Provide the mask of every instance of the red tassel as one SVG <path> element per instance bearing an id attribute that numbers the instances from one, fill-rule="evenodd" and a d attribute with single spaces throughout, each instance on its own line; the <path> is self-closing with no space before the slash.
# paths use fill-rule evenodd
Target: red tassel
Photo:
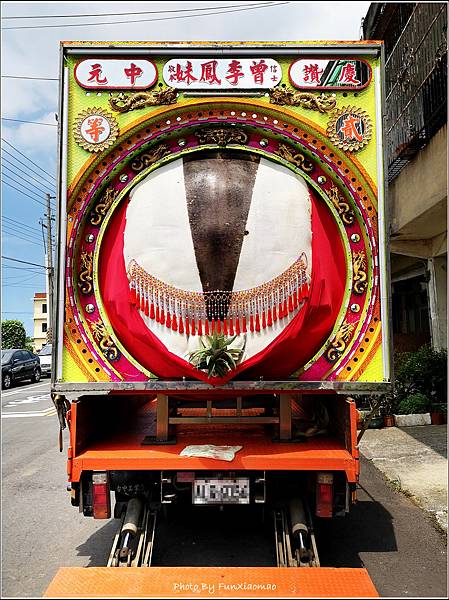
<path id="1" fill-rule="evenodd" d="M 185 318 L 185 331 L 186 335 L 190 335 L 190 329 L 189 318 L 187 315 Z"/>
<path id="2" fill-rule="evenodd" d="M 215 319 L 212 319 L 211 324 L 211 331 L 213 335 L 215 331 Z"/>
<path id="3" fill-rule="evenodd" d="M 227 319 L 224 319 L 223 324 L 223 334 L 227 336 L 228 334 L 228 324 Z"/>
<path id="4" fill-rule="evenodd" d="M 298 301 L 297 294 L 295 293 L 292 294 L 293 298 L 293 307 L 295 311 L 298 307 Z"/>
<path id="5" fill-rule="evenodd" d="M 288 312 L 291 313 L 293 312 L 293 304 L 292 297 L 290 294 L 288 301 Z"/>
<path id="6" fill-rule="evenodd" d="M 254 332 L 254 318 L 252 314 L 250 316 L 250 331 L 253 332 Z"/>
<path id="7" fill-rule="evenodd" d="M 175 313 L 172 318 L 171 327 L 173 331 L 177 331 L 178 329 L 177 319 Z"/>
<path id="8" fill-rule="evenodd" d="M 171 316 L 169 311 L 168 310 L 166 317 L 166 319 L 165 324 L 167 328 L 171 328 Z"/>
<path id="9" fill-rule="evenodd" d="M 130 294 L 130 301 L 132 305 L 135 305 L 136 303 L 136 292 L 134 287 L 131 287 Z"/>
<path id="10" fill-rule="evenodd" d="M 207 318 L 205 321 L 205 335 L 210 335 L 209 322 Z"/>
<path id="11" fill-rule="evenodd" d="M 195 335 L 195 318 L 193 317 L 191 321 L 191 335 Z"/>
<path id="12" fill-rule="evenodd" d="M 236 330 L 236 335 L 240 335 L 241 332 L 240 327 L 240 319 L 237 315 L 236 322 L 236 327 L 235 332 Z"/>
<path id="13" fill-rule="evenodd" d="M 202 320 L 200 317 L 198 320 L 198 325 L 197 332 L 199 336 L 202 336 Z"/>
<path id="14" fill-rule="evenodd" d="M 273 308 L 273 312 L 272 319 L 273 317 L 273 322 L 276 322 L 278 318 L 276 307 L 276 305 L 274 305 Z"/>
<path id="15" fill-rule="evenodd" d="M 156 311 L 156 321 L 159 322 L 160 322 L 160 310 L 158 305 L 157 304 Z"/>
<path id="16" fill-rule="evenodd" d="M 219 320 L 221 319 L 217 320 L 216 324 L 217 328 L 217 334 L 220 334 L 221 332 L 221 320 Z"/>
<path id="17" fill-rule="evenodd" d="M 258 332 L 260 332 L 261 328 L 260 324 L 260 320 L 259 313 L 256 314 L 255 326 L 255 330 Z"/>
<path id="18" fill-rule="evenodd" d="M 262 328 L 265 329 L 267 325 L 266 318 L 265 310 L 264 312 L 263 310 L 262 317 Z"/>
<path id="19" fill-rule="evenodd" d="M 149 313 L 150 318 L 154 320 L 155 318 L 155 314 L 154 303 L 152 303 L 150 309 L 150 315 Z"/>
<path id="20" fill-rule="evenodd" d="M 140 298 L 140 309 L 143 313 L 145 310 L 145 300 L 143 294 Z"/>
<path id="21" fill-rule="evenodd" d="M 229 321 L 229 333 L 232 337 L 234 334 L 234 324 L 233 319 L 232 317 Z"/>
<path id="22" fill-rule="evenodd" d="M 283 314 L 285 318 L 288 314 L 288 310 L 287 301 L 288 300 L 284 299 L 283 308 Z"/>
<path id="23" fill-rule="evenodd" d="M 179 329 L 178 329 L 180 334 L 183 334 L 184 332 L 184 325 L 183 320 L 181 315 L 179 318 Z"/>
<path id="24" fill-rule="evenodd" d="M 243 333 L 247 333 L 247 325 L 246 316 L 244 315 L 242 319 L 242 329 Z"/>
<path id="25" fill-rule="evenodd" d="M 268 314 L 267 323 L 270 328 L 273 324 L 272 315 L 272 311 L 270 306 L 268 309 Z"/>
<path id="26" fill-rule="evenodd" d="M 165 315 L 164 308 L 161 308 L 160 315 L 160 323 L 163 324 L 165 323 Z"/>
<path id="27" fill-rule="evenodd" d="M 278 318 L 279 320 L 283 319 L 284 315 L 283 314 L 283 310 L 282 301 L 279 305 L 278 310 Z"/>
<path id="28" fill-rule="evenodd" d="M 144 313 L 148 318 L 149 314 L 149 309 L 148 298 L 145 298 L 144 309 Z"/>

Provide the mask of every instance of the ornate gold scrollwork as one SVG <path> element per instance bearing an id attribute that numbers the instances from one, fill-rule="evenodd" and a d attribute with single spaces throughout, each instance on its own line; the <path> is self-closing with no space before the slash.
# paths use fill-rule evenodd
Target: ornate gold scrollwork
<path id="1" fill-rule="evenodd" d="M 276 87 L 269 90 L 270 100 L 271 104 L 294 106 L 300 106 L 307 109 L 313 110 L 317 110 L 322 113 L 329 112 L 333 110 L 336 106 L 336 97 L 331 95 L 319 94 L 314 94 L 310 92 L 295 92 L 291 89 L 280 87 Z"/>
<path id="2" fill-rule="evenodd" d="M 120 353 L 110 335 L 106 329 L 105 325 L 100 321 L 95 322 L 91 321 L 92 327 L 92 333 L 94 337 L 98 342 L 101 350 L 108 360 L 112 361 L 116 360 L 120 357 Z"/>
<path id="3" fill-rule="evenodd" d="M 160 160 L 166 155 L 170 154 L 170 150 L 168 146 L 164 144 L 159 144 L 141 154 L 131 163 L 131 167 L 134 171 L 138 172 L 145 168 L 150 166 Z"/>
<path id="4" fill-rule="evenodd" d="M 108 188 L 98 204 L 96 204 L 91 213 L 90 219 L 90 223 L 95 226 L 100 225 L 104 218 L 107 212 L 114 201 L 118 194 L 118 191 L 111 188 Z"/>
<path id="5" fill-rule="evenodd" d="M 313 165 L 311 162 L 307 161 L 304 155 L 298 152 L 296 152 L 289 146 L 285 144 L 280 143 L 276 154 L 285 160 L 293 164 L 297 167 L 308 173 L 313 171 Z"/>
<path id="6" fill-rule="evenodd" d="M 117 112 L 123 113 L 149 106 L 164 105 L 172 104 L 177 102 L 177 93 L 175 89 L 170 87 L 164 89 L 160 88 L 151 92 L 138 92 L 128 95 L 123 92 L 109 98 L 109 104 L 111 108 Z"/>
<path id="7" fill-rule="evenodd" d="M 81 254 L 81 268 L 80 272 L 78 285 L 82 293 L 87 295 L 91 293 L 93 289 L 93 252 L 89 252 L 83 251 Z"/>
<path id="8" fill-rule="evenodd" d="M 246 144 L 248 139 L 247 134 L 241 129 L 237 128 L 215 127 L 205 127 L 195 132 L 195 136 L 197 137 L 200 144 L 216 144 L 220 146 L 225 146 L 232 143 L 239 144 Z"/>
<path id="9" fill-rule="evenodd" d="M 355 323 L 349 323 L 345 320 L 338 331 L 334 339 L 330 344 L 330 348 L 328 350 L 326 354 L 327 359 L 331 362 L 336 362 L 344 352 L 353 332 L 355 328 Z"/>
<path id="10" fill-rule="evenodd" d="M 336 186 L 332 186 L 327 193 L 328 198 L 330 199 L 341 217 L 343 222 L 347 225 L 351 225 L 355 222 L 355 217 L 354 213 L 351 209 L 349 204 L 343 200 Z"/>
<path id="11" fill-rule="evenodd" d="M 353 279 L 353 292 L 359 295 L 363 294 L 366 290 L 368 283 L 367 275 L 366 270 L 366 257 L 363 249 L 353 255 L 353 270 L 354 274 Z"/>

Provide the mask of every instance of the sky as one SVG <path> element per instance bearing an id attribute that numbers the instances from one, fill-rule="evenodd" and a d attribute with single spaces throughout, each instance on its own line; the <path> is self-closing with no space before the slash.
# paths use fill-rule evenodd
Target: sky
<path id="1" fill-rule="evenodd" d="M 56 119 L 58 96 L 58 81 L 8 78 L 4 76 L 58 78 L 59 40 L 74 40 L 223 41 L 356 40 L 361 38 L 361 21 L 369 9 L 370 2 L 263 2 L 255 0 L 213 1 L 198 2 L 2 2 L 2 256 L 44 265 L 45 258 L 40 221 L 44 218 L 46 192 L 54 196 L 57 161 L 57 136 Z M 24 322 L 28 335 L 33 336 L 33 297 L 35 292 L 45 292 L 45 270 L 38 267 L 2 259 L 2 319 L 17 319 Z M 120 13 L 126 16 L 93 16 L 70 18 L 69 15 L 90 15 L 100 13 Z M 47 123 L 43 125 L 10 121 L 6 119 Z M 127 13 L 144 11 L 150 14 L 132 16 Z M 187 10 L 211 8 L 196 13 Z M 107 22 L 126 21 L 118 24 L 103 24 Z M 18 16 L 34 18 L 11 19 Z M 46 15 L 52 18 L 38 18 Z"/>

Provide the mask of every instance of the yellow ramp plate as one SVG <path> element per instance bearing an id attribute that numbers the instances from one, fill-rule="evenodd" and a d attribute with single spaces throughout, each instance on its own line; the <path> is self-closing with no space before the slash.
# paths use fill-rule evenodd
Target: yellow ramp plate
<path id="1" fill-rule="evenodd" d="M 52 598 L 75 597 L 79 598 L 100 597 L 145 597 L 149 598 L 236 597 L 284 597 L 299 598 L 322 597 L 379 597 L 366 569 L 324 568 L 225 567 L 200 567 L 102 568 L 60 568 L 43 597 Z"/>

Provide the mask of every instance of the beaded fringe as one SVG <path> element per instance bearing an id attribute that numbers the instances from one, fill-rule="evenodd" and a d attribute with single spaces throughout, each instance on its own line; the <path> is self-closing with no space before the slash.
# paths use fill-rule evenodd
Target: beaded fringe
<path id="1" fill-rule="evenodd" d="M 130 302 L 149 318 L 180 334 L 191 335 L 210 335 L 214 333 L 232 336 L 250 332 L 257 332 L 272 326 L 278 320 L 282 320 L 295 311 L 308 296 L 309 290 L 309 283 L 306 272 L 307 268 L 307 259 L 304 253 L 283 273 L 274 279 L 255 288 L 232 292 L 219 290 L 208 292 L 189 292 L 164 283 L 149 274 L 133 260 L 129 263 L 128 276 L 130 284 Z"/>

